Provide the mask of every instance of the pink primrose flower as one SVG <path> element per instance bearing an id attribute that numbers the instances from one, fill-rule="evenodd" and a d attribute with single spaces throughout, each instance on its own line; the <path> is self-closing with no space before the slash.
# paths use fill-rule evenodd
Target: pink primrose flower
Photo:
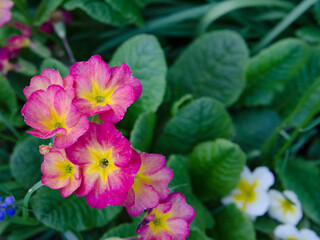
<path id="1" fill-rule="evenodd" d="M 189 225 L 194 218 L 195 213 L 192 207 L 186 203 L 185 197 L 180 193 L 171 193 L 166 200 L 161 202 L 156 208 L 149 209 L 147 215 L 143 218 L 142 223 L 138 227 L 136 232 L 142 236 L 141 240 L 183 240 L 187 238 L 189 234 Z"/>
<path id="2" fill-rule="evenodd" d="M 32 78 L 30 82 L 30 86 L 25 87 L 23 91 L 27 99 L 29 99 L 30 95 L 34 92 L 38 90 L 46 90 L 49 86 L 54 85 L 58 85 L 64 88 L 65 90 L 72 99 L 74 98 L 75 94 L 73 87 L 73 78 L 71 75 L 65 76 L 67 77 L 62 78 L 58 70 L 57 71 L 52 69 L 43 69 L 40 76 L 36 76 Z"/>
<path id="3" fill-rule="evenodd" d="M 5 23 L 9 22 L 12 16 L 10 9 L 13 7 L 14 3 L 10 0 L 0 0 L 0 27 L 2 27 Z"/>
<path id="4" fill-rule="evenodd" d="M 81 114 L 74 104 L 72 104 L 72 99 L 62 87 L 57 85 L 50 85 L 47 90 L 39 90 L 31 94 L 27 102 L 22 109 L 21 112 L 24 117 L 25 123 L 34 128 L 35 130 L 27 132 L 37 137 L 45 139 L 57 135 L 54 139 L 54 146 L 58 148 L 65 148 L 76 142 L 78 138 L 86 132 L 89 127 L 89 122 L 87 118 Z"/>
<path id="5" fill-rule="evenodd" d="M 140 165 L 140 157 L 138 153 L 132 149 L 128 140 L 122 136 L 121 132 L 116 130 L 115 125 L 105 122 L 100 125 L 94 123 L 90 123 L 90 129 L 82 136 L 78 140 L 75 144 L 66 149 L 66 153 L 69 159 L 75 164 L 80 165 L 82 169 L 83 179 L 82 183 L 79 189 L 75 192 L 77 196 L 86 196 L 86 200 L 89 205 L 94 208 L 103 208 L 109 205 L 113 206 L 122 204 L 126 198 L 129 190 L 134 182 L 134 175 L 138 172 Z"/>
<path id="6" fill-rule="evenodd" d="M 129 192 L 128 196 L 123 205 L 126 206 L 127 211 L 130 215 L 135 217 L 142 213 L 146 209 L 154 208 L 158 206 L 160 200 L 165 200 L 169 194 L 168 183 L 172 180 L 173 176 L 173 172 L 167 167 L 165 167 L 166 160 L 163 155 L 156 154 L 140 153 L 141 161 L 141 165 L 139 170 L 135 177 L 135 180 L 133 185 Z"/>
<path id="7" fill-rule="evenodd" d="M 41 172 L 44 174 L 41 180 L 43 184 L 53 189 L 61 189 L 61 194 L 63 197 L 67 197 L 70 195 L 80 186 L 82 178 L 80 167 L 74 164 L 68 160 L 66 155 L 64 149 L 60 149 L 52 148 L 49 153 L 44 156 L 44 161 L 41 166 Z"/>
<path id="8" fill-rule="evenodd" d="M 106 62 L 103 61 L 99 55 L 94 55 L 86 62 L 78 62 L 73 65 L 70 70 L 70 74 L 74 76 L 75 79 L 74 84 L 76 95 L 74 103 L 85 116 L 90 116 L 98 114 L 103 121 L 114 123 L 120 121 L 123 117 L 128 107 L 140 97 L 142 89 L 140 81 L 133 77 L 129 67 L 124 63 L 119 67 L 109 68 Z"/>

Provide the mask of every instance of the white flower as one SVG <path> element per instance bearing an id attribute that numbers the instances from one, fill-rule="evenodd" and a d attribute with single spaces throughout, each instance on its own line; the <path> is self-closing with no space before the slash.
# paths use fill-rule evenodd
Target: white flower
<path id="1" fill-rule="evenodd" d="M 259 167 L 255 169 L 252 174 L 249 168 L 245 166 L 243 171 L 238 185 L 236 189 L 232 190 L 230 194 L 222 199 L 223 204 L 235 203 L 237 207 L 247 214 L 247 215 L 253 219 L 257 216 L 261 216 L 265 214 L 268 209 L 269 205 L 269 199 L 267 191 L 273 185 L 274 181 L 274 177 L 272 173 L 268 168 L 264 167 Z"/>
<path id="2" fill-rule="evenodd" d="M 282 193 L 276 190 L 270 190 L 269 193 L 270 202 L 270 206 L 268 212 L 268 213 L 272 219 L 273 218 L 283 223 L 288 224 L 296 225 L 301 219 L 303 215 L 301 205 L 295 193 L 287 190 Z"/>
<path id="3" fill-rule="evenodd" d="M 299 231 L 296 227 L 292 225 L 287 224 L 285 225 L 280 225 L 274 230 L 274 234 L 277 239 L 286 240 L 320 240 L 320 239 L 315 232 L 314 232 L 309 229 L 302 229 Z"/>
<path id="4" fill-rule="evenodd" d="M 295 226 L 291 225 L 280 225 L 274 229 L 274 234 L 277 239 L 286 240 L 300 240 L 300 234 L 298 230 Z"/>
<path id="5" fill-rule="evenodd" d="M 320 239 L 315 232 L 312 231 L 308 229 L 301 229 L 300 232 L 300 240 L 320 240 Z"/>

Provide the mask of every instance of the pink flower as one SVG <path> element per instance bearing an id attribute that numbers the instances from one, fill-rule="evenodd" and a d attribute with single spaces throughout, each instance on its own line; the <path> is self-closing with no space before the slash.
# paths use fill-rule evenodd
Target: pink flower
<path id="1" fill-rule="evenodd" d="M 49 145 L 41 145 L 39 146 L 39 150 L 40 154 L 45 155 L 49 153 L 50 152 L 50 148 L 51 149 L 54 147 L 52 143 L 49 143 Z"/>
<path id="2" fill-rule="evenodd" d="M 163 155 L 156 154 L 140 153 L 141 161 L 141 165 L 139 170 L 137 174 L 133 185 L 129 192 L 128 196 L 123 205 L 125 206 L 129 214 L 135 217 L 142 213 L 145 209 L 154 208 L 158 206 L 160 200 L 164 200 L 168 197 L 169 193 L 168 184 L 173 177 L 173 172 L 167 167 L 165 167 L 166 160 Z"/>
<path id="3" fill-rule="evenodd" d="M 0 0 L 0 27 L 1 27 L 6 23 L 10 21 L 12 15 L 10 9 L 13 7 L 14 3 L 10 0 Z"/>
<path id="4" fill-rule="evenodd" d="M 29 99 L 30 95 L 34 92 L 38 90 L 46 90 L 49 86 L 54 85 L 58 85 L 64 88 L 68 95 L 73 99 L 75 95 L 73 87 L 73 77 L 69 75 L 65 77 L 64 76 L 63 80 L 58 70 L 56 71 L 52 69 L 43 69 L 40 76 L 36 76 L 32 78 L 30 82 L 30 86 L 25 87 L 23 91 L 27 99 Z"/>
<path id="5" fill-rule="evenodd" d="M 13 52 L 12 56 L 10 57 L 15 57 L 19 54 L 19 50 L 22 48 L 30 46 L 31 43 L 30 38 L 32 34 L 31 28 L 29 26 L 21 24 L 21 23 L 16 22 L 12 25 L 20 30 L 21 34 L 22 35 L 15 35 L 7 39 L 8 46 L 7 47 L 9 51 Z"/>
<path id="6" fill-rule="evenodd" d="M 53 189 L 61 189 L 61 194 L 63 197 L 67 197 L 73 193 L 81 184 L 81 172 L 79 166 L 75 165 L 67 159 L 64 149 L 51 148 L 49 153 L 44 156 L 44 161 L 41 166 L 41 171 L 43 174 L 42 180 L 41 180 L 43 184 Z"/>
<path id="7" fill-rule="evenodd" d="M 63 9 L 60 9 L 55 11 L 50 14 L 50 18 L 47 22 L 43 23 L 40 27 L 40 30 L 49 34 L 53 33 L 54 31 L 53 24 L 57 23 L 58 22 L 62 22 L 66 25 L 68 25 L 71 23 L 72 19 L 72 13 L 71 11 L 67 11 Z"/>
<path id="8" fill-rule="evenodd" d="M 129 142 L 126 138 L 122 136 L 121 132 L 117 131 L 114 125 L 105 122 L 100 125 L 94 123 L 90 123 L 90 128 L 75 144 L 66 149 L 67 156 L 73 163 L 81 166 L 83 175 L 83 180 L 81 186 L 76 192 L 76 196 L 86 196 L 86 200 L 89 205 L 94 208 L 103 208 L 109 205 L 113 206 L 122 204 L 126 198 L 129 190 L 134 182 L 134 175 L 138 172 L 140 165 L 140 155 L 135 151 L 133 151 Z"/>
<path id="9" fill-rule="evenodd" d="M 19 69 L 19 66 L 10 62 L 9 61 L 10 57 L 10 53 L 6 47 L 1 48 L 0 46 L 0 71 L 5 77 L 9 71 L 15 69 Z"/>
<path id="10" fill-rule="evenodd" d="M 192 207 L 186 203 L 185 197 L 180 193 L 171 193 L 167 199 L 159 204 L 156 208 L 148 210 L 147 215 L 143 218 L 142 223 L 138 226 L 137 233 L 142 236 L 141 240 L 179 240 L 183 240 L 187 238 L 189 234 L 189 225 L 194 218 L 195 213 Z"/>
<path id="11" fill-rule="evenodd" d="M 133 77 L 129 68 L 125 63 L 120 67 L 115 67 L 111 68 L 103 61 L 99 55 L 95 55 L 90 58 L 88 62 L 78 62 L 73 65 L 70 70 L 70 74 L 75 76 L 75 80 L 74 84 L 76 95 L 75 104 L 85 116 L 89 116 L 97 114 L 100 114 L 100 118 L 104 121 L 115 123 L 121 120 L 129 106 L 140 97 L 142 89 L 141 83 L 137 79 Z"/>
<path id="12" fill-rule="evenodd" d="M 39 90 L 31 94 L 28 101 L 23 107 L 21 112 L 25 119 L 26 124 L 34 128 L 35 130 L 27 132 L 37 137 L 45 139 L 46 138 L 50 138 L 57 135 L 54 139 L 54 145 L 58 148 L 65 148 L 76 142 L 78 138 L 86 132 L 89 127 L 89 122 L 87 118 L 81 114 L 79 110 L 72 103 L 72 99 L 61 86 L 55 85 L 50 85 L 47 90 Z"/>

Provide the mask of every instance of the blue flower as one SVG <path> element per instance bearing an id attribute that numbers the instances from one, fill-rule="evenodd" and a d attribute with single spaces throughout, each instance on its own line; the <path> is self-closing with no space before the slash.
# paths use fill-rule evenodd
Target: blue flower
<path id="1" fill-rule="evenodd" d="M 15 206 L 13 205 L 15 201 L 14 197 L 12 196 L 7 196 L 3 202 L 3 197 L 0 197 L 0 221 L 4 219 L 5 215 L 7 215 L 11 216 L 15 215 Z"/>

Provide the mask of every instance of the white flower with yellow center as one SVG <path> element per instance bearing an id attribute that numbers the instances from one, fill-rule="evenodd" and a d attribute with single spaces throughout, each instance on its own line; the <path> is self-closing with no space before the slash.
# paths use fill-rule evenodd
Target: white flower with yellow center
<path id="1" fill-rule="evenodd" d="M 309 229 L 302 229 L 299 231 L 296 227 L 292 225 L 287 224 L 285 225 L 279 225 L 274 231 L 274 235 L 277 239 L 282 240 L 320 240 L 316 233 Z"/>
<path id="2" fill-rule="evenodd" d="M 252 173 L 249 168 L 245 166 L 243 171 L 238 185 L 236 189 L 232 190 L 230 194 L 222 199 L 223 204 L 235 203 L 237 207 L 247 214 L 250 218 L 254 219 L 255 217 L 264 215 L 267 211 L 269 206 L 269 201 L 268 192 L 269 188 L 273 185 L 274 181 L 274 177 L 271 171 L 266 167 L 260 167 L 256 168 Z"/>
<path id="3" fill-rule="evenodd" d="M 269 193 L 270 202 L 270 206 L 268 212 L 268 213 L 272 219 L 273 218 L 283 223 L 288 224 L 296 225 L 301 219 L 303 215 L 301 205 L 295 193 L 287 190 L 282 193 L 276 190 L 270 190 Z"/>

